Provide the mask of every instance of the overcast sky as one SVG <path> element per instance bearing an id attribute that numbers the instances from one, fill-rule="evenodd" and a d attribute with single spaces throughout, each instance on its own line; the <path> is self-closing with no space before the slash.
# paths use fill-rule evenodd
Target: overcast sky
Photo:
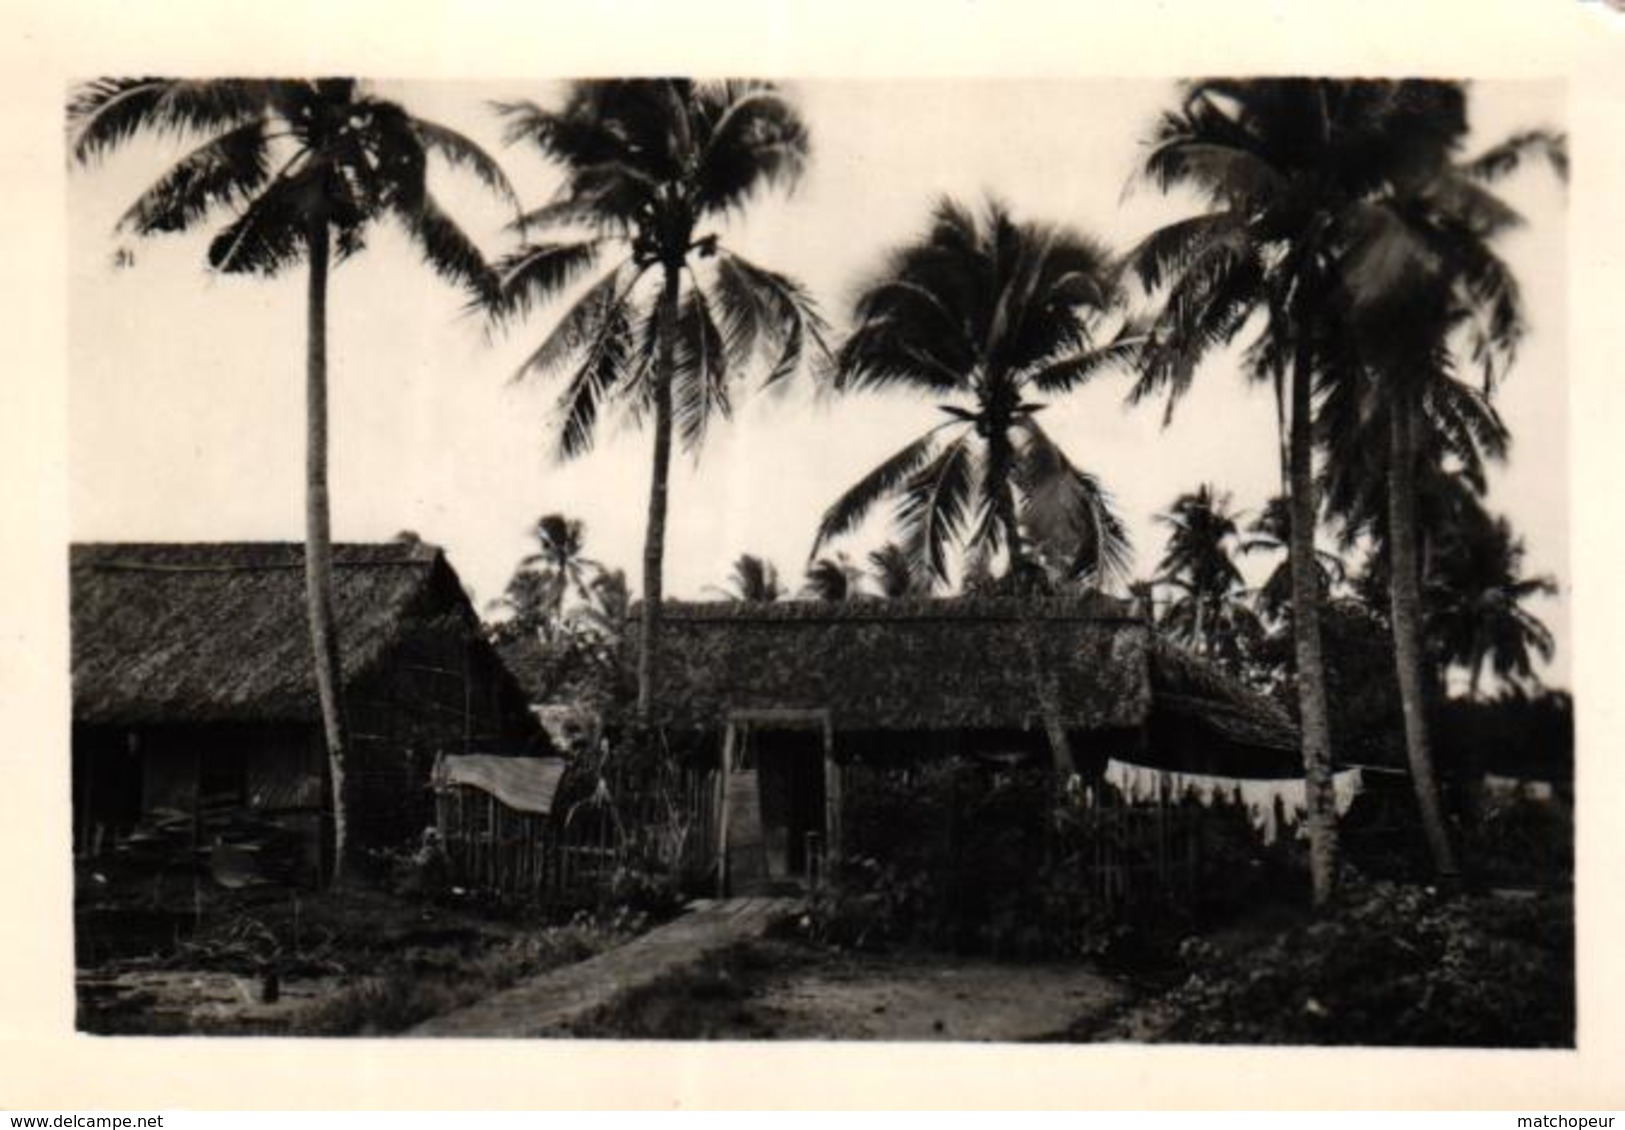
<path id="1" fill-rule="evenodd" d="M 300 539 L 303 527 L 304 271 L 273 281 L 210 275 L 205 266 L 206 233 L 131 243 L 112 232 L 120 213 L 183 149 L 147 142 L 69 176 L 71 531 L 76 540 Z M 590 455 L 566 466 L 554 462 L 556 382 L 512 384 L 514 369 L 550 326 L 552 310 L 494 344 L 462 309 L 465 298 L 424 268 L 403 236 L 384 228 L 363 256 L 336 269 L 329 298 L 333 519 L 338 540 L 380 540 L 408 528 L 443 546 L 482 604 L 500 593 L 540 514 L 556 510 L 585 520 L 591 555 L 638 578 L 649 476 L 649 434 L 611 430 Z M 803 280 L 839 326 L 854 287 L 888 249 L 922 231 L 931 202 L 944 193 L 972 201 L 993 192 L 1020 218 L 1069 224 L 1120 249 L 1195 206 L 1131 179 L 1158 112 L 1175 101 L 1172 82 L 1108 81 L 825 81 L 788 84 L 812 132 L 813 160 L 793 196 L 766 196 L 722 235 L 737 252 Z M 734 420 L 713 431 L 698 461 L 674 458 L 666 574 L 670 594 L 702 597 L 743 551 L 765 556 L 797 585 L 821 511 L 874 463 L 941 418 L 929 401 L 876 396 L 834 401 L 800 387 L 780 396 L 744 398 Z M 1109 375 L 1050 408 L 1045 424 L 1078 464 L 1100 475 L 1129 524 L 1140 574 L 1153 569 L 1163 537 L 1152 517 L 1182 491 L 1212 481 L 1252 514 L 1278 486 L 1270 395 L 1244 386 L 1231 354 L 1211 358 L 1168 428 L 1159 406 L 1126 407 L 1127 376 Z M 1501 190 L 1529 222 L 1502 245 L 1522 283 L 1530 332 L 1498 403 L 1515 436 L 1511 460 L 1494 475 L 1490 506 L 1509 515 L 1529 545 L 1528 570 L 1568 582 L 1564 192 L 1544 168 L 1530 166 Z M 379 83 L 381 92 L 498 150 L 500 128 L 483 103 L 491 97 L 557 101 L 558 86 Z M 1481 83 L 1472 86 L 1473 150 L 1526 126 L 1563 127 L 1561 84 Z M 459 178 L 436 176 L 436 192 L 491 254 L 506 247 L 501 207 Z M 540 202 L 557 182 L 534 151 L 499 152 L 526 205 Z M 1560 641 L 1548 679 L 1568 684 L 1567 597 L 1563 594 L 1535 606 Z M 886 536 L 879 521 L 839 546 L 859 559 Z M 134 251 L 134 266 L 114 267 L 119 247 Z"/>

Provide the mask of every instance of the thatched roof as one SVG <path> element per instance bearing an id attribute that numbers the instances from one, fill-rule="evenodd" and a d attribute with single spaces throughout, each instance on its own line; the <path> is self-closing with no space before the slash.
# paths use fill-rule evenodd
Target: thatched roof
<path id="1" fill-rule="evenodd" d="M 315 720 L 318 712 L 306 616 L 302 545 L 289 543 L 74 544 L 70 554 L 74 719 L 79 722 L 121 724 L 226 721 Z M 421 543 L 335 545 L 335 612 L 340 634 L 342 675 L 347 684 L 363 676 L 410 630 L 477 632 L 477 620 L 441 550 Z"/>
<path id="2" fill-rule="evenodd" d="M 1025 600 L 991 597 L 882 601 L 666 604 L 660 641 L 659 712 L 665 721 L 681 725 L 718 726 L 732 709 L 829 709 L 835 727 L 845 730 L 985 730 L 1041 727 L 1044 707 L 1037 671 L 1051 678 L 1063 723 L 1074 730 L 1131 727 L 1143 722 L 1150 708 L 1148 627 L 1125 603 L 1101 596 Z"/>
<path id="3" fill-rule="evenodd" d="M 1299 735 L 1290 717 L 1275 702 L 1254 691 L 1215 666 L 1165 641 L 1156 641 L 1151 652 L 1151 689 L 1157 712 L 1188 719 L 1217 736 L 1241 746 L 1289 752 L 1295 756 L 1299 749 Z"/>

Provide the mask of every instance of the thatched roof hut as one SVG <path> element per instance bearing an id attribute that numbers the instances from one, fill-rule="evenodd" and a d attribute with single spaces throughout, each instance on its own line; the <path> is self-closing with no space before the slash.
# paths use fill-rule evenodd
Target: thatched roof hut
<path id="1" fill-rule="evenodd" d="M 301 840 L 305 873 L 316 869 L 331 792 L 306 617 L 303 546 L 284 543 L 148 544 L 77 544 L 70 549 L 75 827 L 81 850 L 96 853 L 177 812 L 188 837 L 227 835 L 246 820 L 273 823 Z M 429 772 L 442 753 L 543 753 L 549 748 L 518 686 L 484 636 L 476 615 L 443 552 L 432 546 L 405 541 L 383 544 L 342 544 L 334 547 L 335 611 L 341 655 L 341 689 L 351 738 L 346 757 L 347 812 L 354 841 L 362 847 L 396 844 L 421 832 L 430 813 Z"/>
<path id="2" fill-rule="evenodd" d="M 792 708 L 827 709 L 836 730 L 894 731 L 1019 730 L 1039 726 L 1051 686 L 1062 723 L 1070 729 L 1113 729 L 1140 726 L 1149 712 L 1149 629 L 1121 603 L 1104 596 L 1028 600 L 994 597 L 878 601 L 667 604 L 663 613 L 658 684 L 662 715 L 671 724 L 710 728 L 721 725 L 730 711 Z"/>
<path id="3" fill-rule="evenodd" d="M 971 757 L 987 765 L 1037 763 L 1100 782 L 1113 761 L 1173 771 L 1273 778 L 1298 773 L 1294 728 L 1277 708 L 1209 665 L 1155 640 L 1150 624 L 1125 602 L 1093 594 L 1049 598 L 973 597 L 884 601 L 666 604 L 655 680 L 657 722 L 701 738 L 689 746 L 720 775 L 712 841 L 722 890 L 767 890 L 810 879 L 841 854 L 843 799 L 849 768 L 903 769 L 940 757 Z"/>
<path id="4" fill-rule="evenodd" d="M 86 543 L 70 547 L 74 719 L 87 723 L 317 720 L 318 710 L 306 615 L 302 544 L 244 543 Z M 335 545 L 335 616 L 340 628 L 342 682 L 352 684 L 364 678 L 407 633 L 446 629 L 477 632 L 478 621 L 441 549 L 418 542 Z M 500 667 L 496 676 L 518 694 L 512 675 Z"/>
<path id="5" fill-rule="evenodd" d="M 834 730 L 879 732 L 1030 731 L 1043 728 L 1048 697 L 1067 731 L 1151 731 L 1149 758 L 1179 751 L 1182 766 L 1201 759 L 1209 770 L 1264 776 L 1297 774 L 1298 735 L 1286 712 L 1213 665 L 1158 639 L 1127 603 L 1099 594 L 1059 598 L 972 597 L 889 601 L 668 603 L 664 610 L 658 686 L 662 719 L 670 726 L 719 730 L 730 714 L 764 710 L 827 710 Z"/>

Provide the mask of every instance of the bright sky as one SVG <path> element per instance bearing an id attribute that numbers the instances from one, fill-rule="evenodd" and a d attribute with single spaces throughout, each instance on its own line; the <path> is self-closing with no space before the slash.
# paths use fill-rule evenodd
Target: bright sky
<path id="1" fill-rule="evenodd" d="M 79 540 L 301 539 L 303 526 L 304 271 L 271 282 L 209 274 L 204 233 L 134 243 L 112 233 L 120 213 L 183 149 L 147 142 L 69 176 L 71 536 Z M 638 579 L 649 477 L 649 434 L 610 430 L 589 456 L 563 466 L 554 461 L 556 382 L 515 384 L 509 379 L 562 305 L 494 344 L 394 229 L 379 229 L 366 253 L 333 274 L 329 337 L 334 534 L 340 540 L 381 540 L 407 528 L 444 547 L 481 604 L 499 594 L 541 514 L 557 510 L 585 520 L 590 554 Z M 854 287 L 888 249 L 918 233 L 936 196 L 1000 195 L 1019 217 L 1071 224 L 1119 249 L 1194 207 L 1189 199 L 1166 199 L 1131 176 L 1159 110 L 1173 103 L 1172 83 L 1140 81 L 811 81 L 788 85 L 812 132 L 814 157 L 794 195 L 765 197 L 722 235 L 734 251 L 803 280 L 839 325 Z M 799 387 L 782 396 L 743 398 L 733 421 L 715 429 L 698 461 L 674 460 L 665 583 L 673 596 L 701 597 L 744 551 L 765 556 L 798 585 L 818 519 L 827 504 L 878 461 L 941 418 L 929 401 L 874 396 L 834 401 Z M 1277 487 L 1273 407 L 1266 389 L 1246 389 L 1231 355 L 1209 361 L 1167 429 L 1159 406 L 1126 407 L 1127 376 L 1108 375 L 1049 409 L 1045 424 L 1078 464 L 1100 474 L 1130 525 L 1140 574 L 1152 570 L 1162 545 L 1153 516 L 1182 491 L 1213 481 L 1252 514 Z M 1515 436 L 1511 461 L 1495 474 L 1490 505 L 1508 514 L 1529 545 L 1528 570 L 1568 582 L 1567 396 L 1564 190 L 1543 167 L 1530 165 L 1500 191 L 1529 221 L 1502 246 L 1523 285 L 1529 336 L 1498 403 Z M 415 113 L 458 128 L 499 154 L 527 206 L 541 201 L 557 182 L 534 151 L 502 150 L 487 98 L 558 99 L 556 85 L 381 83 Z M 1496 81 L 1472 87 L 1473 150 L 1528 126 L 1564 126 L 1562 85 Z M 447 176 L 436 191 L 490 254 L 505 248 L 502 210 L 470 182 Z M 1567 592 L 1535 606 L 1560 643 L 1547 680 L 1569 683 Z M 858 559 L 887 536 L 878 521 L 840 545 Z M 113 267 L 118 247 L 134 251 L 134 267 Z"/>

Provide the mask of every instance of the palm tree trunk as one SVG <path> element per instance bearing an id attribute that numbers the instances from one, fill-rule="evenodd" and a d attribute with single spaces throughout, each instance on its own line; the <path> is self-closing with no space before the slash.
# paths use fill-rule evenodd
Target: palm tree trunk
<path id="1" fill-rule="evenodd" d="M 1006 575 L 1020 581 L 1019 569 L 1024 551 L 1014 497 L 1009 478 L 1013 460 L 1013 456 L 1007 434 L 1003 429 L 995 426 L 988 439 L 988 458 L 993 469 L 989 476 L 994 485 L 991 500 L 1006 536 L 1008 557 Z"/>
<path id="2" fill-rule="evenodd" d="M 1289 448 L 1290 499 L 1292 511 L 1289 550 L 1292 584 L 1293 624 L 1302 749 L 1306 785 L 1307 827 L 1310 844 L 1310 864 L 1314 906 L 1324 906 L 1335 893 L 1338 870 L 1338 850 L 1334 788 L 1332 784 L 1330 722 L 1326 695 L 1319 613 L 1320 596 L 1314 551 L 1317 510 L 1313 465 L 1311 369 L 1306 347 L 1300 345 L 1292 376 Z"/>
<path id="3" fill-rule="evenodd" d="M 668 263 L 664 269 L 663 289 L 659 301 L 659 355 L 654 390 L 655 437 L 643 565 L 643 599 L 641 619 L 641 636 L 637 670 L 639 720 L 648 721 L 652 710 L 658 644 L 672 430 L 672 387 L 680 273 L 680 267 Z"/>
<path id="4" fill-rule="evenodd" d="M 1415 465 L 1412 406 L 1401 397 L 1394 397 L 1390 412 L 1390 455 L 1388 477 L 1391 611 L 1395 658 L 1406 741 L 1407 757 L 1424 829 L 1436 871 L 1444 879 L 1457 875 L 1457 864 L 1441 810 L 1427 728 L 1420 641 L 1421 608 L 1420 569 L 1415 506 Z"/>
<path id="5" fill-rule="evenodd" d="M 310 258 L 307 317 L 307 424 L 305 568 L 308 618 L 316 681 L 328 758 L 333 816 L 333 854 L 329 880 L 335 884 L 345 876 L 349 846 L 345 781 L 347 737 L 341 697 L 339 651 L 333 592 L 334 585 L 328 483 L 326 300 L 330 254 L 329 230 L 325 218 L 313 219 L 306 233 Z"/>

